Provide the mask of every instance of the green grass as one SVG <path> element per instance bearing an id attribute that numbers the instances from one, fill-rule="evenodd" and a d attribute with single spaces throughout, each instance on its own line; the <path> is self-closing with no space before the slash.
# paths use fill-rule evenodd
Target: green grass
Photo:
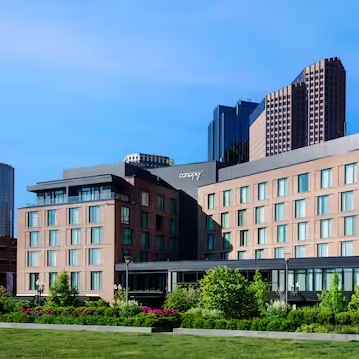
<path id="1" fill-rule="evenodd" d="M 36 358 L 47 359 L 54 358 L 75 359 L 128 358 L 159 359 L 163 358 L 178 359 L 240 359 L 244 358 L 273 359 L 318 359 L 322 358 L 333 359 L 359 359 L 359 342 L 327 342 L 276 340 L 262 339 L 184 336 L 168 334 L 128 334 L 76 331 L 62 331 L 3 329 L 0 332 L 0 358 Z"/>

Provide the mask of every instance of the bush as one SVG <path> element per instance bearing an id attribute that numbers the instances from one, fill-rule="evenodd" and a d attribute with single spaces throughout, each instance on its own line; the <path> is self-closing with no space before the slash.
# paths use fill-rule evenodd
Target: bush
<path id="1" fill-rule="evenodd" d="M 18 312 L 21 308 L 26 307 L 30 307 L 31 305 L 30 301 L 19 300 L 9 297 L 0 297 L 0 313 L 7 313 Z"/>
<path id="2" fill-rule="evenodd" d="M 176 308 L 183 312 L 189 310 L 189 309 L 197 306 L 200 296 L 200 290 L 191 286 L 187 288 L 179 286 L 178 285 L 173 292 L 169 293 L 164 304 L 164 308 Z"/>
<path id="3" fill-rule="evenodd" d="M 34 322 L 34 317 L 27 315 L 23 313 L 17 312 L 12 312 L 14 313 L 9 313 L 1 315 L 0 316 L 0 322 L 6 322 L 25 323 L 29 323 Z"/>
<path id="4" fill-rule="evenodd" d="M 243 319 L 242 320 L 238 320 L 237 323 L 237 330 L 251 330 L 252 321 L 251 320 Z"/>
<path id="5" fill-rule="evenodd" d="M 350 312 L 350 316 L 352 325 L 355 326 L 359 326 L 359 311 L 357 312 Z"/>
<path id="6" fill-rule="evenodd" d="M 190 314 L 197 314 L 202 316 L 211 317 L 223 317 L 224 315 L 224 313 L 222 311 L 214 309 L 198 308 L 191 308 L 185 313 Z"/>
<path id="7" fill-rule="evenodd" d="M 344 313 L 339 313 L 335 314 L 335 322 L 336 324 L 341 326 L 346 325 L 350 325 L 352 323 L 350 313 L 348 312 L 342 312 Z"/>
<path id="8" fill-rule="evenodd" d="M 297 332 L 310 333 L 328 333 L 333 332 L 335 331 L 333 326 L 327 326 L 319 324 L 314 323 L 309 325 L 306 324 L 301 326 L 296 330 Z"/>
<path id="9" fill-rule="evenodd" d="M 85 301 L 84 305 L 86 306 L 84 307 L 97 308 L 106 308 L 110 306 L 109 302 L 101 299 L 97 301 Z"/>
<path id="10" fill-rule="evenodd" d="M 317 321 L 317 317 L 319 310 L 317 307 L 305 307 L 294 310 L 291 310 L 288 314 L 287 318 L 294 326 L 298 327 L 302 325 L 307 324 L 309 325 L 316 322 Z"/>
<path id="11" fill-rule="evenodd" d="M 335 322 L 335 317 L 333 312 L 326 310 L 320 310 L 318 313 L 317 318 L 317 322 L 318 324 L 327 325 L 334 324 Z"/>
<path id="12" fill-rule="evenodd" d="M 359 286 L 356 286 L 354 289 L 354 294 L 352 294 L 350 302 L 348 304 L 348 311 L 353 312 L 359 312 Z"/>
<path id="13" fill-rule="evenodd" d="M 339 289 L 339 277 L 338 273 L 333 273 L 331 287 L 329 291 L 324 291 L 318 295 L 320 302 L 319 306 L 321 309 L 335 313 L 345 312 L 347 307 L 346 298 L 342 290 Z"/>
<path id="14" fill-rule="evenodd" d="M 251 323 L 251 327 L 250 330 L 257 331 L 266 331 L 267 326 L 270 320 L 269 318 L 254 318 Z"/>
<path id="15" fill-rule="evenodd" d="M 283 318 L 288 314 L 289 308 L 288 303 L 287 305 L 284 301 L 280 301 L 276 300 L 277 301 L 273 301 L 267 304 L 266 309 L 266 316 L 268 317 L 272 317 Z"/>

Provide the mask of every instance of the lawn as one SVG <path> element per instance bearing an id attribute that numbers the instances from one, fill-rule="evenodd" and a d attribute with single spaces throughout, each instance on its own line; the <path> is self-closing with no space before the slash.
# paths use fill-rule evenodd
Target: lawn
<path id="1" fill-rule="evenodd" d="M 355 359 L 359 358 L 359 342 L 326 342 L 233 338 L 226 338 L 183 336 L 168 334 L 128 334 L 74 331 L 61 331 L 2 329 L 0 333 L 0 358 L 34 358 L 99 359 L 104 358 L 159 359 L 163 358 L 178 359 L 239 359 L 244 358 L 283 359 L 306 359 L 335 358 Z"/>

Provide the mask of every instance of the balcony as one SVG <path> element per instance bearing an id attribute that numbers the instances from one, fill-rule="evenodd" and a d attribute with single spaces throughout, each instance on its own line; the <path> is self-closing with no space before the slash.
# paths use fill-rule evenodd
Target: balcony
<path id="1" fill-rule="evenodd" d="M 119 200 L 123 202 L 131 202 L 128 196 L 121 194 L 119 194 L 112 192 L 108 193 L 98 194 L 87 194 L 76 196 L 67 196 L 65 195 L 60 197 L 54 198 L 44 198 L 38 197 L 37 202 L 35 203 L 27 203 L 25 207 L 34 207 L 49 206 L 71 204 L 90 202 L 102 201 L 111 200 Z"/>

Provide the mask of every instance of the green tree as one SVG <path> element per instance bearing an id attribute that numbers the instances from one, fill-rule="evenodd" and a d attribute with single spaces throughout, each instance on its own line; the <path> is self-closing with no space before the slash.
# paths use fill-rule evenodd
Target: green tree
<path id="1" fill-rule="evenodd" d="M 259 270 L 256 270 L 253 280 L 253 281 L 250 285 L 250 289 L 252 293 L 254 300 L 254 307 L 253 309 L 258 312 L 262 315 L 265 315 L 267 309 L 266 305 L 269 301 L 269 289 L 267 283 L 266 284 Z"/>
<path id="2" fill-rule="evenodd" d="M 348 310 L 351 312 L 355 312 L 359 311 L 359 286 L 356 286 L 354 290 L 354 294 L 352 294 L 350 302 L 348 304 Z"/>
<path id="3" fill-rule="evenodd" d="M 241 317 L 247 315 L 253 305 L 253 296 L 248 282 L 238 269 L 233 269 L 223 266 L 207 270 L 205 276 L 200 282 L 200 289 L 201 295 L 200 302 L 200 306 L 204 308 L 220 310 L 230 317 Z"/>
<path id="4" fill-rule="evenodd" d="M 338 313 L 346 311 L 347 305 L 345 296 L 343 292 L 339 287 L 339 277 L 338 273 L 333 273 L 331 287 L 329 291 L 323 291 L 318 296 L 320 300 L 320 304 L 319 305 L 321 309 L 328 310 L 335 313 Z"/>
<path id="5" fill-rule="evenodd" d="M 70 278 L 68 272 L 64 271 L 59 274 L 55 283 L 50 287 L 49 291 L 49 295 L 46 301 L 46 306 L 59 306 L 63 307 L 70 306 L 76 306 L 78 291 L 73 288 L 71 288 L 70 283 Z"/>
<path id="6" fill-rule="evenodd" d="M 0 298 L 3 298 L 8 297 L 8 292 L 6 287 L 4 286 L 0 286 Z"/>
<path id="7" fill-rule="evenodd" d="M 188 310 L 197 306 L 199 301 L 200 293 L 199 289 L 193 287 L 193 286 L 186 287 L 178 286 L 178 284 L 173 292 L 169 293 L 164 304 L 164 308 L 174 308 L 178 309 L 183 312 Z"/>

